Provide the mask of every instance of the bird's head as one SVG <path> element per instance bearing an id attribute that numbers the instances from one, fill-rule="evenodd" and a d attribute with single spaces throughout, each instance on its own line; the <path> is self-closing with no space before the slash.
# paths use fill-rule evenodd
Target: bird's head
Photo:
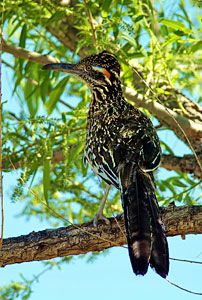
<path id="1" fill-rule="evenodd" d="M 111 85 L 119 80 L 120 72 L 120 65 L 115 57 L 111 54 L 105 51 L 104 51 L 96 55 L 91 55 L 86 57 L 77 63 L 76 64 L 62 63 L 58 63 L 48 64 L 42 67 L 43 69 L 52 70 L 63 71 L 63 72 L 75 75 L 79 77 L 92 88 L 96 87 L 100 85 Z"/>

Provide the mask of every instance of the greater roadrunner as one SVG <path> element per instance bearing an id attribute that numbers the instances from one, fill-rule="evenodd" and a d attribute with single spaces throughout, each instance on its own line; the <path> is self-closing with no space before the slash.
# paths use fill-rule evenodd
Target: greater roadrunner
<path id="1" fill-rule="evenodd" d="M 155 188 L 152 171 L 159 165 L 161 156 L 161 150 L 159 140 L 156 132 L 151 122 L 143 112 L 126 102 L 123 96 L 120 79 L 120 65 L 115 57 L 104 50 L 101 54 L 86 57 L 76 64 L 67 64 L 63 63 L 46 65 L 42 69 L 51 69 L 58 70 L 75 75 L 82 79 L 90 88 L 92 92 L 92 99 L 88 113 L 87 132 L 86 136 L 85 157 L 95 172 L 109 184 L 114 186 L 120 190 L 122 201 L 128 245 L 129 255 L 134 273 L 143 275 L 147 272 L 149 264 L 158 274 L 164 278 L 167 276 L 169 269 L 169 261 L 168 246 L 164 230 L 159 211 L 159 207 L 155 194 Z"/>

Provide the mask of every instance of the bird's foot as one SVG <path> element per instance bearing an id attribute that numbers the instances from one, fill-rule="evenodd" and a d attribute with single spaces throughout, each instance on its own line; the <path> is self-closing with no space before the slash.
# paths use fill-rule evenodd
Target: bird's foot
<path id="1" fill-rule="evenodd" d="M 99 212 L 94 216 L 93 220 L 93 224 L 96 228 L 97 227 L 99 222 L 105 223 L 107 225 L 111 224 L 110 223 L 109 219 L 106 218 L 103 214 L 104 213 L 99 213 Z"/>

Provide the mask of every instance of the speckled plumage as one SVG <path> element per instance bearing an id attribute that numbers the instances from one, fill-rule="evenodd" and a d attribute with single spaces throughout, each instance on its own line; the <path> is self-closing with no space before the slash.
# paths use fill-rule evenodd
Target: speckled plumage
<path id="1" fill-rule="evenodd" d="M 121 160 L 130 160 L 137 164 L 143 169 L 148 170 L 152 170 L 156 168 L 160 161 L 161 150 L 158 137 L 150 120 L 139 110 L 125 101 L 122 93 L 121 84 L 119 77 L 120 67 L 110 61 L 116 61 L 114 57 L 110 56 L 111 60 L 107 57 L 110 54 L 103 52 L 101 62 L 95 62 L 101 64 L 110 69 L 112 79 L 104 85 L 98 85 L 94 84 L 92 88 L 92 99 L 88 115 L 88 119 L 85 156 L 97 174 L 112 184 L 119 188 L 119 177 L 118 170 Z M 145 150 L 147 146 L 150 150 L 149 157 Z M 105 55 L 108 59 L 105 64 Z M 113 70 L 114 65 L 117 67 Z"/>
<path id="2" fill-rule="evenodd" d="M 151 122 L 146 115 L 138 109 L 126 102 L 123 96 L 120 79 L 120 66 L 116 58 L 108 52 L 104 51 L 97 55 L 92 55 L 85 58 L 75 65 L 65 64 L 52 64 L 45 67 L 60 70 L 77 75 L 91 88 L 92 95 L 92 99 L 88 113 L 85 152 L 85 158 L 91 165 L 95 173 L 105 180 L 109 184 L 113 185 L 120 190 L 122 201 L 128 244 L 129 254 L 133 270 L 137 274 L 144 275 L 147 271 L 149 263 L 161 277 L 166 277 L 169 269 L 169 261 L 168 246 L 159 212 L 158 202 L 156 198 L 152 172 L 160 164 L 161 150 L 159 140 L 155 130 Z"/>

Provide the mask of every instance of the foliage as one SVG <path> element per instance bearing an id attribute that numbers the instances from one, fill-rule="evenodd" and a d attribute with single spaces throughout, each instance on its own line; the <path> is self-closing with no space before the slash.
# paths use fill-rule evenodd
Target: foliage
<path id="1" fill-rule="evenodd" d="M 200 104 L 202 87 L 201 82 L 202 55 L 201 19 L 199 8 L 180 0 L 173 6 L 173 1 L 155 1 L 154 5 L 149 1 L 128 0 L 116 1 L 70 1 L 67 5 L 59 1 L 20 1 L 4 0 L 2 9 L 4 39 L 9 43 L 44 55 L 50 55 L 60 60 L 75 62 L 84 54 L 94 53 L 106 49 L 115 52 L 122 66 L 122 81 L 125 86 L 134 86 L 139 93 L 145 94 L 147 90 L 134 71 L 138 69 L 153 91 L 151 97 L 155 102 L 157 95 L 167 107 L 173 108 L 182 114 L 187 113 L 174 94 L 171 102 L 167 102 L 165 95 L 170 93 L 170 89 L 164 89 L 164 85 L 181 90 Z M 103 196 L 105 184 L 95 177 L 90 169 L 84 166 L 82 160 L 85 138 L 86 117 L 90 95 L 89 90 L 77 79 L 54 72 L 42 71 L 40 64 L 4 54 L 3 59 L 6 68 L 13 74 L 12 99 L 4 99 L 3 125 L 4 167 L 6 172 L 12 172 L 16 168 L 21 167 L 21 174 L 18 179 L 18 185 L 14 188 L 12 199 L 24 203 L 21 215 L 28 219 L 47 220 L 52 226 L 67 225 L 71 223 L 80 223 L 92 219 Z M 167 205 L 172 201 L 188 204 L 198 203 L 199 191 L 195 189 L 201 184 L 190 175 L 185 173 L 167 172 L 160 170 L 157 174 L 158 197 L 162 204 Z M 31 290 L 22 284 L 11 283 L 2 293 L 2 299 L 12 299 L 20 294 L 23 300 L 30 295 Z M 162 139 L 163 153 L 182 155 L 187 151 L 183 144 L 176 154 L 170 147 L 170 141 L 165 138 L 168 128 L 162 127 L 157 118 L 153 118 Z M 111 188 L 108 204 L 105 209 L 105 215 L 110 216 L 121 212 L 121 206 L 118 192 Z M 188 14 L 189 9 L 195 10 L 192 15 Z M 58 151 L 63 159 L 57 159 Z M 176 144 L 179 139 L 175 136 Z M 161 135 L 162 130 L 165 134 Z"/>

